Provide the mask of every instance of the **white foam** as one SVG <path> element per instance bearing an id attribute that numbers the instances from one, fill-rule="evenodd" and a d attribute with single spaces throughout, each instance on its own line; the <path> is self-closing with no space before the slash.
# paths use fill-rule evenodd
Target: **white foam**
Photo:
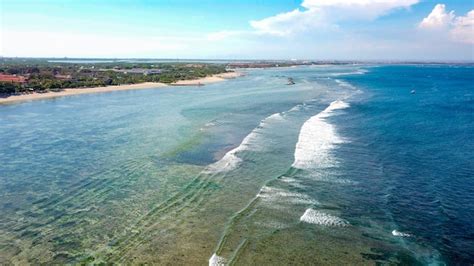
<path id="1" fill-rule="evenodd" d="M 286 112 L 291 112 L 300 111 L 304 106 L 303 104 L 299 104 L 295 106 Z"/>
<path id="2" fill-rule="evenodd" d="M 393 230 L 392 233 L 393 236 L 404 237 L 409 237 L 412 235 L 407 233 L 406 233 L 398 231 L 399 230 Z"/>
<path id="3" fill-rule="evenodd" d="M 341 184 L 356 185 L 359 183 L 358 182 L 347 179 L 342 178 L 328 177 L 325 172 L 314 172 L 309 175 L 305 176 L 305 178 L 308 178 L 315 181 L 323 182 Z"/>
<path id="4" fill-rule="evenodd" d="M 205 127 L 211 127 L 216 125 L 216 122 L 214 121 L 212 121 L 207 123 L 206 122 Z"/>
<path id="5" fill-rule="evenodd" d="M 284 176 L 280 179 L 281 181 L 286 183 L 294 187 L 299 188 L 306 188 L 306 186 L 301 184 L 300 181 L 294 178 Z"/>
<path id="6" fill-rule="evenodd" d="M 256 195 L 266 202 L 270 202 L 274 203 L 276 202 L 280 203 L 303 204 L 312 204 L 310 205 L 319 204 L 318 202 L 307 195 L 301 193 L 293 192 L 284 189 L 265 186 L 260 189 L 260 192 Z M 280 204 L 277 205 L 280 206 Z"/>
<path id="7" fill-rule="evenodd" d="M 296 179 L 291 177 L 284 176 L 279 179 L 284 182 L 289 183 L 300 182 Z"/>
<path id="8" fill-rule="evenodd" d="M 219 256 L 214 253 L 209 260 L 209 266 L 225 266 L 226 264 L 226 260 L 222 257 Z"/>
<path id="9" fill-rule="evenodd" d="M 267 122 L 269 120 L 273 119 L 280 120 L 284 119 L 282 115 L 280 114 L 282 113 L 277 113 L 273 114 L 262 121 L 263 122 Z"/>
<path id="10" fill-rule="evenodd" d="M 345 87 L 351 89 L 357 89 L 352 85 L 348 83 L 348 82 L 337 79 L 335 79 L 335 82 L 339 84 L 340 86 Z"/>
<path id="11" fill-rule="evenodd" d="M 300 221 L 313 224 L 328 226 L 342 227 L 347 226 L 350 224 L 345 220 L 335 216 L 322 212 L 309 208 L 308 208 L 300 218 Z"/>
<path id="12" fill-rule="evenodd" d="M 360 69 L 350 72 L 345 72 L 335 73 L 329 74 L 332 76 L 338 76 L 355 75 L 362 75 L 368 73 L 369 71 L 365 69 Z"/>
<path id="13" fill-rule="evenodd" d="M 242 161 L 243 160 L 235 155 L 235 154 L 238 150 L 239 152 L 238 147 L 234 149 L 225 154 L 223 158 L 222 158 L 218 161 L 206 167 L 207 168 L 203 171 L 206 173 L 214 173 L 225 172 L 230 171 L 237 168 L 238 166 Z"/>
<path id="14" fill-rule="evenodd" d="M 341 100 L 337 100 L 332 102 L 331 103 L 322 113 L 331 113 L 333 111 L 338 109 L 342 109 L 349 108 L 350 106 L 349 104 Z"/>
<path id="15" fill-rule="evenodd" d="M 300 131 L 299 138 L 295 150 L 295 160 L 292 166 L 296 168 L 307 169 L 317 167 L 327 167 L 333 165 L 333 161 L 328 152 L 333 148 L 335 144 L 343 143 L 345 141 L 337 135 L 333 126 L 326 122 L 324 118 L 331 116 L 335 110 L 344 109 L 349 107 L 348 103 L 339 100 L 333 102 L 323 111 L 307 120 L 303 125 Z"/>
<path id="16" fill-rule="evenodd" d="M 239 146 L 226 153 L 220 160 L 206 167 L 204 171 L 206 173 L 212 173 L 227 172 L 235 169 L 241 164 L 242 160 L 237 154 L 240 152 L 245 150 L 250 151 L 257 151 L 261 150 L 262 145 L 261 144 L 263 131 L 266 127 L 269 122 L 273 120 L 277 120 L 278 121 L 283 119 L 283 116 L 279 113 L 275 113 L 266 118 L 262 120 L 258 126 L 254 129 L 244 138 Z"/>

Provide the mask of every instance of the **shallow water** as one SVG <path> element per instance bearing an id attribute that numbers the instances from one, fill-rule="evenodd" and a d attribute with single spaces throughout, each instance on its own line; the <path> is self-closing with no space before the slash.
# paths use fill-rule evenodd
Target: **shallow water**
<path id="1" fill-rule="evenodd" d="M 474 114 L 473 110 L 474 68 L 462 66 L 317 66 L 246 71 L 245 77 L 201 87 L 180 87 L 113 92 L 105 94 L 83 95 L 4 106 L 0 106 L 0 203 L 0 263 L 74 263 L 103 262 L 175 264 L 298 264 L 453 263 L 468 264 L 474 262 L 474 192 Z M 297 85 L 286 86 L 287 77 L 293 77 Z"/>

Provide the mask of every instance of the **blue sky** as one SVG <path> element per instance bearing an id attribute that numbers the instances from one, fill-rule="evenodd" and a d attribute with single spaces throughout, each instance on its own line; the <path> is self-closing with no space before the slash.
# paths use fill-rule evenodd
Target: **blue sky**
<path id="1" fill-rule="evenodd" d="M 474 0 L 307 0 L 301 1 L 235 0 L 219 1 L 163 0 L 159 1 L 101 0 L 0 0 L 1 17 L 0 54 L 4 56 L 69 57 L 114 57 L 179 58 L 306 59 L 413 60 L 474 60 L 474 10 Z"/>

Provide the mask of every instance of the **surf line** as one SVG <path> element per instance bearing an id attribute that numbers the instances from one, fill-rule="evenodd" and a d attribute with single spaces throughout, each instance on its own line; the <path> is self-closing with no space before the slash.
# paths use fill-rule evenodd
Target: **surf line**
<path id="1" fill-rule="evenodd" d="M 258 150 L 256 143 L 259 139 L 263 133 L 262 131 L 266 128 L 269 122 L 273 120 L 282 120 L 283 118 L 282 113 L 275 113 L 263 119 L 256 128 L 255 128 L 241 141 L 240 145 L 226 153 L 221 159 L 214 163 L 207 166 L 204 172 L 209 174 L 213 174 L 232 171 L 238 167 L 243 160 L 237 154 L 243 151 L 253 151 Z"/>
<path id="2" fill-rule="evenodd" d="M 337 135 L 333 126 L 325 121 L 325 118 L 332 116 L 336 110 L 349 108 L 349 104 L 341 100 L 337 100 L 330 103 L 328 107 L 321 112 L 307 120 L 302 126 L 295 149 L 294 161 L 291 167 L 283 174 L 273 179 L 268 180 L 261 188 L 267 187 L 271 183 L 285 177 L 295 176 L 300 171 L 323 165 L 328 162 L 328 152 L 337 144 L 345 141 Z M 224 232 L 214 252 L 209 260 L 209 266 L 224 265 L 232 265 L 236 260 L 248 242 L 247 238 L 242 239 L 239 245 L 229 257 L 229 259 L 225 258 L 221 253 L 225 247 L 227 240 L 233 231 L 233 227 L 253 209 L 257 204 L 260 197 L 260 191 L 246 206 L 235 214 L 230 220 L 224 230 Z M 320 220 L 329 220 L 334 221 L 329 225 L 334 224 L 340 226 L 344 226 L 348 224 L 345 220 L 328 215 L 329 214 L 319 213 L 320 217 L 316 217 Z M 302 217 L 307 216 L 308 210 L 306 210 Z M 306 220 L 300 218 L 300 221 L 305 222 Z M 229 153 L 235 154 L 232 149 Z"/>

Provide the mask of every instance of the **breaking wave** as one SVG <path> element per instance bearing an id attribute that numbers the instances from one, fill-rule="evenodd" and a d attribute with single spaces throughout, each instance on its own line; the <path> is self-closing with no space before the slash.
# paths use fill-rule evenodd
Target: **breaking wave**
<path id="1" fill-rule="evenodd" d="M 367 69 L 359 69 L 351 72 L 347 72 L 333 73 L 329 75 L 331 76 L 338 76 L 355 75 L 361 75 L 365 74 L 369 72 Z"/>
<path id="2" fill-rule="evenodd" d="M 239 146 L 233 149 L 228 152 L 218 161 L 206 167 L 204 171 L 206 173 L 214 173 L 227 172 L 235 169 L 241 164 L 242 160 L 238 155 L 239 152 L 246 151 L 259 151 L 261 148 L 261 138 L 264 130 L 267 126 L 270 121 L 280 120 L 284 119 L 281 113 L 274 113 L 261 121 L 259 125 L 250 132 L 243 140 Z"/>
<path id="3" fill-rule="evenodd" d="M 341 227 L 347 226 L 350 224 L 345 220 L 340 218 L 320 211 L 315 210 L 311 208 L 308 208 L 300 218 L 300 221 L 313 224 L 328 226 Z"/>
<path id="4" fill-rule="evenodd" d="M 349 104 L 343 101 L 338 100 L 333 102 L 324 110 L 318 114 L 312 117 L 304 123 L 301 129 L 295 151 L 295 160 L 292 166 L 295 168 L 304 169 L 308 169 L 316 167 L 323 167 L 331 166 L 333 161 L 328 151 L 333 148 L 335 144 L 343 143 L 345 141 L 337 135 L 333 126 L 325 121 L 325 118 L 330 117 L 335 110 L 344 109 L 349 107 Z"/>
<path id="5" fill-rule="evenodd" d="M 319 204 L 319 203 L 307 195 L 301 193 L 293 192 L 283 189 L 266 186 L 264 186 L 256 196 L 260 198 L 264 201 L 287 203 L 296 204 Z"/>
<path id="6" fill-rule="evenodd" d="M 354 86 L 345 81 L 338 79 L 333 80 L 339 85 L 343 87 L 345 87 L 351 89 L 357 89 Z"/>
<path id="7" fill-rule="evenodd" d="M 399 230 L 393 230 L 392 233 L 393 236 L 404 237 L 409 237 L 412 235 L 407 233 L 406 233 L 398 231 Z"/>
<path id="8" fill-rule="evenodd" d="M 219 256 L 214 253 L 209 260 L 209 266 L 222 266 L 226 265 L 226 260 L 222 257 Z"/>
<path id="9" fill-rule="evenodd" d="M 294 161 L 291 168 L 284 174 L 272 180 L 267 181 L 254 198 L 231 219 L 216 249 L 215 254 L 209 259 L 209 265 L 221 265 L 233 262 L 233 258 L 238 254 L 241 246 L 254 237 L 247 236 L 235 228 L 249 225 L 272 230 L 286 228 L 297 223 L 298 219 L 302 222 L 334 227 L 341 227 L 348 226 L 349 222 L 334 215 L 311 209 L 322 204 L 311 196 L 305 193 L 306 187 L 297 176 L 298 169 L 316 168 L 333 159 L 329 151 L 334 145 L 344 141 L 336 133 L 332 125 L 324 120 L 329 117 L 337 110 L 348 108 L 350 104 L 339 100 L 331 103 L 325 110 L 307 120 L 300 129 L 295 151 Z M 208 167 L 211 171 L 218 172 L 234 169 L 244 160 L 239 157 L 239 152 L 245 150 L 262 150 L 262 130 L 265 129 L 269 120 L 284 119 L 293 112 L 298 112 L 305 108 L 305 103 L 295 106 L 287 111 L 274 114 L 263 120 L 242 142 L 238 147 L 230 151 L 219 161 Z M 262 217 L 253 215 L 259 210 Z M 306 209 L 303 215 L 299 217 L 300 211 Z M 275 215 L 265 216 L 268 212 Z"/>

